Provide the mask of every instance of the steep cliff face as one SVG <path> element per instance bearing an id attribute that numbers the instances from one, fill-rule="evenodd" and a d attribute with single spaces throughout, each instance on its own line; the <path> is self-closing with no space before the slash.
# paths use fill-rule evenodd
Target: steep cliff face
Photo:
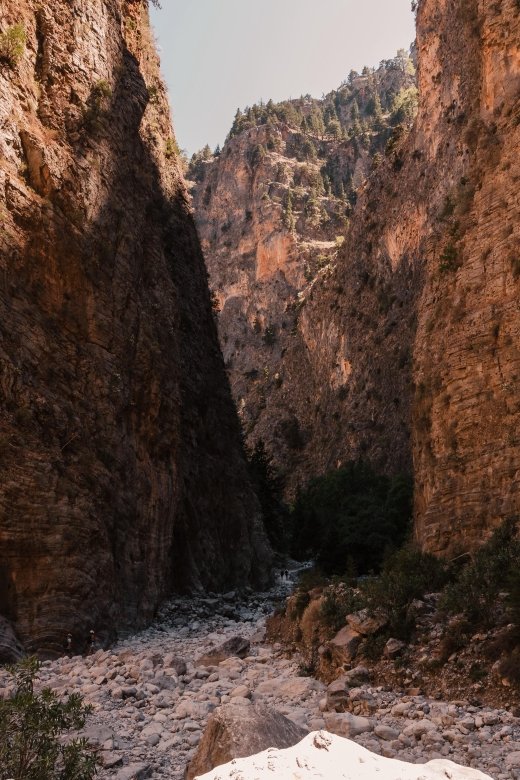
<path id="1" fill-rule="evenodd" d="M 520 204 L 518 200 L 520 131 L 520 7 L 516 1 L 436 3 L 424 1 L 419 11 L 422 101 L 418 126 L 426 163 L 435 173 L 446 194 L 441 210 L 431 214 L 430 233 L 426 246 L 426 282 L 419 305 L 419 322 L 414 354 L 415 384 L 413 442 L 416 483 L 417 536 L 425 548 L 441 553 L 474 547 L 501 520 L 520 511 L 520 311 L 518 306 L 520 277 Z"/>
<path id="2" fill-rule="evenodd" d="M 79 635 L 92 625 L 103 635 L 148 619 L 165 593 L 175 587 L 229 587 L 233 582 L 265 582 L 268 552 L 241 451 L 238 426 L 217 341 L 203 261 L 179 171 L 165 95 L 143 3 L 117 0 L 58 0 L 51 3 L 7 0 L 0 11 L 1 43 L 17 37 L 23 42 L 18 56 L 9 59 L 0 45 L 0 190 L 1 194 L 0 269 L 0 452 L 2 475 L 0 495 L 0 613 L 11 620 L 30 649 L 53 651 L 68 630 Z"/>
<path id="3" fill-rule="evenodd" d="M 395 135 L 384 159 L 358 190 L 358 199 L 342 248 L 332 247 L 326 263 L 300 291 L 293 315 L 279 304 L 297 288 L 286 284 L 295 263 L 295 241 L 287 236 L 265 253 L 263 235 L 257 235 L 247 248 L 249 266 L 234 254 L 234 243 L 224 246 L 235 265 L 236 287 L 228 284 L 221 323 L 243 311 L 240 300 L 251 291 L 250 277 L 268 268 L 273 280 L 262 301 L 267 325 L 271 304 L 285 328 L 282 342 L 274 346 L 271 360 L 262 344 L 255 353 L 256 365 L 230 367 L 235 395 L 255 435 L 263 437 L 292 489 L 311 475 L 334 468 L 345 460 L 362 456 L 387 472 L 414 468 L 416 535 L 423 548 L 446 555 L 473 548 L 504 518 L 520 511 L 519 384 L 519 330 L 520 236 L 518 199 L 520 124 L 520 8 L 517 0 L 421 0 L 417 17 L 417 47 L 419 82 L 419 112 L 412 131 Z M 251 313 L 226 354 L 234 362 L 254 323 Z M 236 225 L 245 194 L 233 195 L 226 207 Z M 254 394 L 246 380 L 256 382 L 257 409 L 247 418 Z M 241 185 L 246 193 L 253 176 L 243 175 Z"/>
<path id="4" fill-rule="evenodd" d="M 519 358 L 518 259 L 519 239 L 518 162 L 520 65 L 518 51 L 520 12 L 517 2 L 438 2 L 423 0 L 418 9 L 419 114 L 411 134 L 397 143 L 385 166 L 372 176 L 358 204 L 346 242 L 331 276 L 321 281 L 302 312 L 294 355 L 300 378 L 307 374 L 326 397 L 326 414 L 338 418 L 338 439 L 313 438 L 313 444 L 331 464 L 333 450 L 355 456 L 361 453 L 388 470 L 407 463 L 411 445 L 415 483 L 416 537 L 424 549 L 447 555 L 474 548 L 499 522 L 520 509 L 518 426 L 519 422 L 518 363 Z M 333 379 L 339 366 L 348 365 L 343 402 L 333 394 Z"/>
<path id="5" fill-rule="evenodd" d="M 252 447 L 262 439 L 291 493 L 311 476 L 336 465 L 343 456 L 350 454 L 352 443 L 345 447 L 347 417 L 339 413 L 351 382 L 351 366 L 340 344 L 341 356 L 335 353 L 334 332 L 343 343 L 346 337 L 327 306 L 325 330 L 317 332 L 305 312 L 316 288 L 333 273 L 359 188 L 374 167 L 381 164 L 387 141 L 398 134 L 402 123 L 409 121 L 414 109 L 415 79 L 412 61 L 403 51 L 393 60 L 383 62 L 377 70 L 366 69 L 362 75 L 353 73 L 341 88 L 318 101 L 308 97 L 275 105 L 270 102 L 237 114 L 230 136 L 219 156 L 199 155 L 191 162 L 194 210 L 216 303 L 221 344 L 247 442 Z M 360 431 L 375 424 L 370 416 L 354 423 Z M 333 308 L 341 295 L 335 287 Z"/>

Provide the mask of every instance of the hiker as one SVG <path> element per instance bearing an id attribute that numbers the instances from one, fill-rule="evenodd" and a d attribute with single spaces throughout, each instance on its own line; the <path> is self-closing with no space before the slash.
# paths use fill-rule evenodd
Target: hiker
<path id="1" fill-rule="evenodd" d="M 72 652 L 72 635 L 69 631 L 66 636 L 64 644 L 64 650 L 65 654 L 71 657 L 73 653 Z"/>
<path id="2" fill-rule="evenodd" d="M 95 633 L 93 629 L 91 629 L 87 638 L 86 642 L 85 655 L 89 655 L 93 654 L 94 650 L 94 646 L 96 641 Z"/>

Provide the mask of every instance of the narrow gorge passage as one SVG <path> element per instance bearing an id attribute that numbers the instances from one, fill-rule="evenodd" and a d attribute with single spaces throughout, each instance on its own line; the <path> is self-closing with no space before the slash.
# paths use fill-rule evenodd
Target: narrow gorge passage
<path id="1" fill-rule="evenodd" d="M 439 756 L 489 773 L 497 780 L 516 778 L 515 759 L 520 749 L 520 721 L 508 711 L 471 705 L 468 701 L 448 702 L 371 686 L 366 671 L 357 667 L 361 682 L 349 692 L 366 702 L 365 716 L 332 711 L 333 692 L 315 678 L 303 676 L 298 655 L 288 658 L 281 645 L 268 643 L 265 638 L 266 617 L 291 591 L 293 582 L 279 582 L 272 590 L 241 597 L 233 592 L 220 596 L 175 599 L 164 605 L 155 623 L 149 628 L 89 657 L 78 656 L 45 662 L 40 674 L 40 682 L 62 695 L 73 690 L 81 692 L 94 709 L 84 733 L 100 747 L 103 766 L 98 776 L 100 780 L 142 778 L 157 780 L 182 780 L 200 741 L 211 712 L 223 703 L 239 708 L 268 705 L 308 731 L 325 729 L 348 737 L 376 753 L 420 764 Z M 232 655 L 212 664 L 207 656 L 217 651 L 223 643 L 238 636 L 247 641 L 240 643 L 241 658 Z M 0 690 L 5 683 L 5 673 L 1 673 Z"/>

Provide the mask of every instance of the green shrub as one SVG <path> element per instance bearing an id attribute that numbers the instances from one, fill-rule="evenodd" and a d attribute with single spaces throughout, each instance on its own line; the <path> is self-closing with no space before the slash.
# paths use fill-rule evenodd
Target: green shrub
<path id="1" fill-rule="evenodd" d="M 4 32 L 0 34 L 0 61 L 5 63 L 13 69 L 17 66 L 24 54 L 26 42 L 26 33 L 23 24 L 19 23 L 9 28 Z"/>
<path id="2" fill-rule="evenodd" d="M 387 558 L 380 576 L 366 581 L 361 586 L 364 602 L 372 614 L 383 614 L 388 620 L 388 633 L 397 638 L 407 639 L 414 628 L 415 619 L 410 612 L 410 606 L 415 599 L 420 599 L 426 593 L 441 589 L 447 580 L 448 573 L 444 563 L 432 555 L 421 552 L 412 547 L 404 547 Z"/>
<path id="3" fill-rule="evenodd" d="M 62 738 L 65 731 L 82 728 L 90 708 L 83 706 L 81 696 L 72 693 L 64 703 L 49 689 L 44 689 L 39 693 L 34 692 L 34 681 L 40 665 L 36 659 L 30 657 L 11 669 L 16 688 L 13 697 L 0 700 L 0 780 L 91 780 L 96 773 L 97 757 L 85 739 L 70 739 L 65 742 Z"/>
<path id="4" fill-rule="evenodd" d="M 496 610 L 499 593 L 510 586 L 510 603 L 516 619 L 520 621 L 520 582 L 518 582 L 518 570 L 520 563 L 520 541 L 516 538 L 517 518 L 510 518 L 494 533 L 490 540 L 477 551 L 471 561 L 460 572 L 454 581 L 447 586 L 440 601 L 439 609 L 448 614 L 462 614 L 473 627 L 491 627 L 496 621 Z"/>
<path id="5" fill-rule="evenodd" d="M 332 586 L 326 590 L 320 611 L 320 614 L 325 624 L 335 631 L 339 631 L 346 623 L 346 616 L 360 609 L 363 605 L 358 592 L 351 588 Z"/>
<path id="6" fill-rule="evenodd" d="M 455 245 L 451 242 L 446 245 L 440 258 L 441 262 L 439 267 L 441 271 L 455 271 L 460 267 L 459 253 Z"/>
<path id="7" fill-rule="evenodd" d="M 96 82 L 92 87 L 87 102 L 87 106 L 84 113 L 84 119 L 86 127 L 90 131 L 94 131 L 100 128 L 101 121 L 107 112 L 108 100 L 112 95 L 112 91 L 110 85 L 104 78 Z"/>
<path id="8" fill-rule="evenodd" d="M 502 660 L 499 667 L 499 671 L 501 675 L 509 680 L 513 684 L 518 687 L 520 687 L 520 647 L 516 647 L 506 658 Z"/>
<path id="9" fill-rule="evenodd" d="M 298 496 L 292 511 L 292 522 L 293 528 L 291 554 L 298 559 L 315 558 L 320 569 L 326 574 L 344 574 L 350 559 L 354 564 L 358 573 L 363 574 L 380 569 L 386 550 L 402 545 L 408 531 L 411 517 L 411 479 L 403 476 L 390 478 L 375 472 L 368 463 L 352 462 L 341 468 L 314 480 Z"/>
<path id="10" fill-rule="evenodd" d="M 177 141 L 173 136 L 167 139 L 165 146 L 165 155 L 167 159 L 179 156 L 180 154 L 180 150 Z"/>

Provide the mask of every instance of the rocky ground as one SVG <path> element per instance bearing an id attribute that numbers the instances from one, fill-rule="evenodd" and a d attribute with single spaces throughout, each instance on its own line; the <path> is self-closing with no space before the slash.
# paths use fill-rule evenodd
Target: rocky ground
<path id="1" fill-rule="evenodd" d="M 409 691 L 371 687 L 368 670 L 358 668 L 347 672 L 329 686 L 300 674 L 299 657 L 287 659 L 281 646 L 268 644 L 265 638 L 265 620 L 277 601 L 290 591 L 291 582 L 281 582 L 269 593 L 174 599 L 165 605 L 153 626 L 105 651 L 100 650 L 88 657 L 63 658 L 43 664 L 39 680 L 60 694 L 79 690 L 94 709 L 84 733 L 100 747 L 103 764 L 101 780 L 142 778 L 180 780 L 199 743 L 210 712 L 225 702 L 248 706 L 256 701 L 274 708 L 307 730 L 323 729 L 345 736 L 381 755 L 419 763 L 441 756 L 482 770 L 497 779 L 520 778 L 520 721 L 508 710 L 473 705 L 466 701 L 437 701 Z M 6 678 L 0 672 L 0 695 L 5 694 Z"/>

